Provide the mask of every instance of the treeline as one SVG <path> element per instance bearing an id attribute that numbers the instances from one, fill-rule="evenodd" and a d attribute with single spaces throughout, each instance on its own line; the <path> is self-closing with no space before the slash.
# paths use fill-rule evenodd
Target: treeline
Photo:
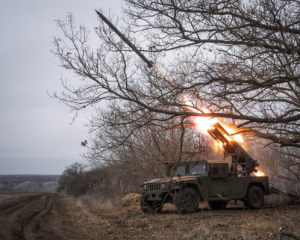
<path id="1" fill-rule="evenodd" d="M 0 191 L 4 192 L 8 191 L 21 192 L 55 192 L 57 189 L 58 185 L 58 181 L 60 177 L 60 175 L 0 175 Z"/>
<path id="2" fill-rule="evenodd" d="M 66 168 L 58 182 L 58 191 L 64 191 L 68 194 L 77 197 L 86 194 L 99 194 L 108 198 L 119 198 L 131 192 L 137 192 L 140 183 L 148 179 L 162 177 L 161 171 L 163 171 L 164 165 L 155 165 L 156 169 L 149 169 L 148 174 L 144 174 L 138 166 L 129 166 L 125 163 L 115 162 L 91 169 L 87 167 L 87 165 L 80 163 L 75 163 L 67 167 Z"/>
<path id="3" fill-rule="evenodd" d="M 123 138 L 129 134 L 117 128 L 108 128 L 95 132 L 86 154 L 84 155 L 88 162 L 88 164 L 75 163 L 65 169 L 59 181 L 59 191 L 64 191 L 68 194 L 86 201 L 93 202 L 104 202 L 110 199 L 113 204 L 119 204 L 122 197 L 129 193 L 136 192 L 142 182 L 157 178 L 165 177 L 165 162 L 194 161 L 204 159 L 224 159 L 224 152 L 223 148 L 215 147 L 213 139 L 207 135 L 199 133 L 195 128 L 188 128 L 183 131 L 179 128 L 170 130 L 160 131 L 152 127 L 143 127 L 145 128 L 135 130 L 127 140 Z M 262 148 L 268 143 L 264 141 L 254 141 L 245 138 L 245 142 L 242 144 L 244 149 L 260 164 L 258 168 L 268 176 L 271 183 L 277 186 L 277 179 L 278 173 L 286 176 L 286 172 L 279 172 L 290 163 L 290 159 L 283 154 L 269 147 Z M 289 168 L 288 172 L 299 170 L 297 164 L 293 168 Z M 288 182 L 285 181 L 286 188 L 283 189 L 289 191 Z M 231 162 L 231 158 L 229 157 L 224 161 Z M 298 191 L 298 186 L 293 190 Z"/>
<path id="4" fill-rule="evenodd" d="M 182 133 L 181 129 L 177 129 L 170 131 L 158 131 L 151 127 L 146 128 L 135 131 L 127 141 L 123 141 L 122 134 L 128 134 L 123 132 L 118 132 L 118 129 L 112 129 L 111 133 L 109 129 L 105 129 L 109 132 L 102 132 L 96 135 L 92 142 L 93 146 L 88 151 L 85 156 L 89 163 L 88 165 L 77 163 L 67 166 L 59 181 L 59 191 L 65 190 L 66 193 L 76 197 L 87 193 L 98 194 L 109 197 L 120 197 L 132 192 L 137 192 L 140 183 L 151 179 L 165 177 L 165 162 L 188 161 L 193 161 L 208 158 L 208 154 L 211 152 L 209 139 L 192 129 L 185 130 L 185 140 L 181 149 L 181 139 Z M 106 143 L 111 145 L 110 151 L 105 151 L 101 146 Z"/>
<path id="5" fill-rule="evenodd" d="M 101 165 L 95 165 L 95 161 L 90 161 L 91 164 L 75 163 L 66 168 L 58 182 L 59 186 L 57 191 L 64 191 L 68 194 L 77 197 L 87 194 L 93 194 L 100 195 L 104 198 L 118 198 L 122 197 L 128 193 L 136 192 L 142 182 L 157 178 L 165 177 L 165 165 L 163 160 L 176 161 L 178 158 L 178 149 L 176 150 L 179 144 L 179 139 L 176 143 L 176 136 L 173 138 L 161 138 L 160 141 L 165 140 L 164 144 L 154 145 L 150 138 L 141 138 L 139 142 L 143 147 L 124 148 L 124 151 L 115 151 L 119 154 L 111 155 L 112 161 L 103 161 Z M 283 156 L 270 148 L 263 149 L 259 147 L 262 143 L 254 143 L 243 146 L 254 159 L 257 159 L 260 165 L 259 170 L 265 173 L 269 178 L 271 183 L 278 185 L 278 174 L 283 175 L 289 175 L 291 169 L 283 171 L 285 167 L 283 160 Z M 219 148 L 219 155 L 217 154 L 218 150 L 211 151 L 210 149 L 203 151 L 195 156 L 191 157 L 191 154 L 182 154 L 181 161 L 191 161 L 203 159 L 223 159 L 223 151 Z M 283 190 L 299 192 L 298 184 L 292 184 L 292 190 L 290 182 L 284 181 L 284 185 L 280 184 Z M 173 157 L 166 155 L 164 159 L 157 157 L 169 148 L 169 155 L 173 150 Z M 185 149 L 191 145 L 187 145 L 183 152 L 185 153 Z M 200 143 L 206 143 L 203 139 Z M 230 158 L 227 158 L 228 162 L 230 162 Z"/>

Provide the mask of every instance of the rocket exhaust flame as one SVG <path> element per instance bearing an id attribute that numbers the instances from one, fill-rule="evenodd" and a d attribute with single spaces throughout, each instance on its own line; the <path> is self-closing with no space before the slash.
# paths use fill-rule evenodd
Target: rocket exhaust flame
<path id="1" fill-rule="evenodd" d="M 208 130 L 212 128 L 212 126 L 218 122 L 216 118 L 204 117 L 195 117 L 193 120 L 196 125 L 196 129 L 200 132 L 206 134 L 208 134 Z M 235 129 L 233 128 L 236 126 L 230 127 L 230 124 L 226 123 L 227 124 L 221 124 L 221 125 L 229 134 L 224 136 L 229 140 L 229 141 L 233 139 L 237 142 L 241 142 L 240 143 L 244 142 L 244 141 L 241 135 L 230 135 L 235 133 Z M 202 113 L 210 113 L 207 109 L 203 108 L 199 110 L 196 109 L 196 105 L 193 100 L 186 96 L 183 96 L 184 100 L 184 102 L 187 106 L 186 109 L 193 112 Z M 217 145 L 219 145 L 220 147 L 220 145 L 219 141 Z"/>
<path id="2" fill-rule="evenodd" d="M 262 172 L 258 170 L 255 174 L 255 172 L 253 172 L 255 176 L 264 176 L 266 175 Z"/>

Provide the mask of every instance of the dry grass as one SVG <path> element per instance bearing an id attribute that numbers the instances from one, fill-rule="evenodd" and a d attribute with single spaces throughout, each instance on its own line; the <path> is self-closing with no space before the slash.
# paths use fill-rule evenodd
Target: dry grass
<path id="1" fill-rule="evenodd" d="M 134 205 L 138 205 L 140 202 L 141 195 L 137 193 L 130 193 L 126 195 L 122 198 L 122 207 L 126 207 Z"/>
<path id="2" fill-rule="evenodd" d="M 118 205 L 100 200 L 95 203 L 88 197 L 75 199 L 70 197 L 67 205 L 69 206 L 72 218 L 79 221 L 79 225 L 94 239 L 168 239 L 176 240 L 195 239 L 270 239 L 290 239 L 285 237 L 280 237 L 279 232 L 280 227 L 290 231 L 300 232 L 300 205 L 282 205 L 275 207 L 267 207 L 258 211 L 254 211 L 244 208 L 242 202 L 238 202 L 237 206 L 231 202 L 225 210 L 209 210 L 205 202 L 200 203 L 198 212 L 193 214 L 179 215 L 173 205 L 169 204 L 165 204 L 161 214 L 145 214 L 141 212 L 139 205 L 136 205 L 123 208 Z"/>
<path id="3" fill-rule="evenodd" d="M 109 198 L 104 196 L 100 194 L 93 193 L 91 194 L 87 194 L 74 198 L 76 197 L 72 197 L 69 199 L 72 199 L 73 203 L 76 206 L 82 208 L 87 208 L 92 210 L 94 209 L 99 210 L 101 209 L 106 210 L 110 210 L 118 208 L 122 207 L 121 206 L 121 197 L 111 197 Z"/>

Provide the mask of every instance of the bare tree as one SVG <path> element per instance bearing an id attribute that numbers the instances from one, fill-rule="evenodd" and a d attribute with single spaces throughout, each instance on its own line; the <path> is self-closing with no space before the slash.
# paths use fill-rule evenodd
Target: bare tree
<path id="1" fill-rule="evenodd" d="M 76 73 L 84 81 L 77 87 L 73 87 L 63 82 L 66 91 L 61 94 L 53 94 L 76 111 L 91 105 L 97 107 L 102 100 L 109 104 L 106 110 L 98 110 L 98 116 L 91 120 L 91 132 L 97 128 L 117 129 L 127 136 L 122 136 L 123 142 L 129 141 L 134 132 L 149 125 L 158 129 L 167 129 L 186 128 L 194 126 L 193 117 L 210 117 L 225 120 L 233 119 L 239 133 L 266 139 L 275 146 L 300 148 L 299 118 L 300 104 L 299 92 L 300 30 L 299 22 L 300 6 L 299 1 L 263 0 L 219 0 L 209 1 L 205 0 L 189 1 L 174 0 L 164 1 L 125 0 L 127 7 L 124 11 L 125 26 L 122 31 L 154 64 L 167 78 L 157 71 L 148 68 L 114 32 L 101 21 L 95 29 L 99 42 L 98 48 L 94 49 L 89 45 L 89 30 L 82 26 L 76 29 L 73 15 L 69 15 L 66 22 L 58 20 L 57 24 L 63 30 L 64 38 L 54 38 L 54 54 L 61 60 L 61 66 Z M 143 36 L 137 40 L 134 36 Z"/>
<path id="2" fill-rule="evenodd" d="M 113 127 L 99 126 L 98 130 L 93 133 L 93 142 L 92 146 L 84 156 L 95 167 L 105 164 L 122 163 L 123 167 L 127 165 L 127 169 L 132 173 L 125 175 L 130 176 L 134 173 L 139 175 L 140 179 L 146 179 L 165 176 L 165 168 L 164 164 L 167 162 L 176 162 L 180 159 L 183 161 L 194 161 L 206 157 L 211 151 L 210 147 L 211 143 L 209 137 L 199 133 L 192 128 L 186 129 L 184 139 L 182 139 L 182 132 L 180 128 L 171 130 L 164 130 L 155 126 L 150 125 L 130 133 L 133 130 L 129 127 L 117 128 Z"/>
<path id="3" fill-rule="evenodd" d="M 244 126 L 260 137 L 268 139 L 283 146 L 298 146 L 299 136 L 298 128 L 299 110 L 299 59 L 300 53 L 299 30 L 299 1 L 293 1 L 267 0 L 245 1 L 228 0 L 224 1 L 144 1 L 128 0 L 129 7 L 126 11 L 129 17 L 128 24 L 136 27 L 135 31 L 143 32 L 156 48 L 153 52 L 164 52 L 176 49 L 185 49 L 186 53 L 175 62 L 172 73 L 188 81 L 180 90 L 189 90 L 196 98 L 201 100 L 215 114 L 211 116 L 220 116 L 243 120 L 239 126 Z M 210 58 L 206 59 L 209 54 Z"/>
<path id="4" fill-rule="evenodd" d="M 87 181 L 85 177 L 84 176 L 86 165 L 82 163 L 78 163 L 76 162 L 66 167 L 58 181 L 58 191 L 64 190 L 69 194 L 76 196 L 78 196 L 86 193 L 88 189 L 87 186 Z"/>

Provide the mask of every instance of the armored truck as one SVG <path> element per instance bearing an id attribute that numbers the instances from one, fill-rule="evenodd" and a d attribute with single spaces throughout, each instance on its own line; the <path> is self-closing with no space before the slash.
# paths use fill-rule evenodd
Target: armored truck
<path id="1" fill-rule="evenodd" d="M 246 206 L 254 210 L 261 209 L 264 204 L 264 195 L 269 194 L 269 178 L 266 176 L 259 177 L 255 176 L 237 177 L 230 174 L 229 164 L 225 161 L 209 160 L 201 160 L 196 162 L 182 162 L 178 164 L 166 164 L 166 178 L 161 178 L 142 183 L 140 189 L 142 193 L 140 203 L 142 211 L 146 213 L 157 213 L 161 211 L 164 203 L 171 203 L 175 205 L 179 213 L 191 213 L 197 211 L 199 205 L 199 201 L 207 201 L 211 209 L 224 209 L 230 200 L 242 200 Z"/>
<path id="2" fill-rule="evenodd" d="M 204 160 L 193 162 L 184 162 L 171 164 L 167 164 L 166 171 L 166 178 L 152 180 L 141 184 L 142 195 L 140 203 L 142 211 L 152 213 L 161 211 L 164 203 L 174 203 L 179 213 L 189 213 L 194 212 L 198 209 L 199 201 L 208 201 L 210 207 L 214 209 L 224 209 L 230 200 L 242 200 L 245 206 L 254 210 L 262 208 L 264 204 L 264 195 L 270 194 L 269 183 L 269 178 L 265 176 L 261 177 L 253 176 L 257 171 L 258 164 L 233 138 L 219 123 L 215 123 L 207 131 L 215 140 L 223 146 L 224 150 L 224 157 L 230 156 L 232 160 L 230 166 L 226 161 Z"/>

